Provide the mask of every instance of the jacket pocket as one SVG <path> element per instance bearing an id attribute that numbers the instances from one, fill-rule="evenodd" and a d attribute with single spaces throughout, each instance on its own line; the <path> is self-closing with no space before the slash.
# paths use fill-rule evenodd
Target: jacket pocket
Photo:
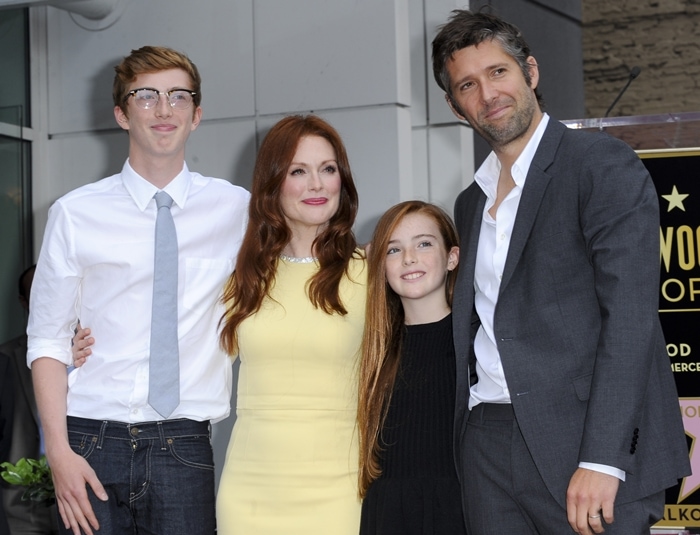
<path id="1" fill-rule="evenodd" d="M 593 373 L 588 374 L 576 377 L 572 381 L 578 398 L 582 401 L 587 401 L 589 398 Z"/>

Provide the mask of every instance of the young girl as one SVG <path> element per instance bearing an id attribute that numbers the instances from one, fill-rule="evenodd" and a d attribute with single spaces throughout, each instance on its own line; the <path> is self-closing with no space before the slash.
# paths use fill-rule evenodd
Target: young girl
<path id="1" fill-rule="evenodd" d="M 360 374 L 358 418 L 360 442 L 359 490 L 362 497 L 361 535 L 464 534 L 460 487 L 454 466 L 453 437 L 455 395 L 455 356 L 452 338 L 451 303 L 459 252 L 457 235 L 449 216 L 438 207 L 421 201 L 407 201 L 392 207 L 379 219 L 368 255 L 368 297 Z"/>

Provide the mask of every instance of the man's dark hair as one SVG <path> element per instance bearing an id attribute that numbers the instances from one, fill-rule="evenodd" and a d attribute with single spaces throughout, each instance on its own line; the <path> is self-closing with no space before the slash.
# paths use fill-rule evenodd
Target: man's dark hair
<path id="1" fill-rule="evenodd" d="M 456 52 L 464 48 L 477 45 L 488 40 L 497 42 L 501 46 L 505 53 L 512 57 L 520 67 L 526 81 L 530 86 L 531 80 L 530 69 L 531 65 L 527 63 L 527 59 L 531 54 L 529 46 L 518 28 L 494 15 L 481 12 L 475 13 L 468 10 L 453 10 L 447 23 L 441 26 L 437 35 L 432 42 L 432 52 L 433 72 L 436 82 L 447 94 L 451 101 L 454 101 L 451 86 L 451 82 L 447 68 L 447 64 Z M 539 106 L 543 108 L 543 100 L 539 91 L 535 88 L 535 93 Z"/>

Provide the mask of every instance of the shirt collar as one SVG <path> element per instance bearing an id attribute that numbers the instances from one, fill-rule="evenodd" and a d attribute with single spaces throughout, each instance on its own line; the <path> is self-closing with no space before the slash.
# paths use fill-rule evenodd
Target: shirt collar
<path id="1" fill-rule="evenodd" d="M 138 207 L 143 212 L 151 201 L 156 193 L 160 190 L 155 186 L 137 173 L 131 166 L 128 159 L 124 165 L 121 173 L 123 184 Z M 189 190 L 192 183 L 192 176 L 186 164 L 183 161 L 183 170 L 162 190 L 167 192 L 172 198 L 175 204 L 182 210 L 185 206 Z"/>
<path id="2" fill-rule="evenodd" d="M 538 146 L 542 138 L 549 120 L 548 113 L 543 113 L 542 119 L 525 147 L 516 160 L 511 170 L 511 175 L 516 185 L 522 188 Z M 501 164 L 493 150 L 476 172 L 474 178 L 479 186 L 489 198 L 495 198 L 498 178 L 500 173 Z"/>

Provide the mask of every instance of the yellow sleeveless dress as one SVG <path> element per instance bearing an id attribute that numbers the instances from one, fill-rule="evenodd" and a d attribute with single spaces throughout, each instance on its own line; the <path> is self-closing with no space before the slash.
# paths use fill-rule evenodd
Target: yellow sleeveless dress
<path id="1" fill-rule="evenodd" d="M 274 288 L 257 313 L 239 325 L 240 367 L 237 395 L 237 417 L 230 441 L 217 497 L 218 535 L 358 535 L 361 503 L 357 495 L 358 448 L 355 426 L 357 402 L 357 371 L 363 329 L 366 294 L 366 268 L 364 258 L 351 261 L 350 276 L 341 282 L 340 296 L 348 312 L 347 316 L 329 315 L 313 307 L 307 296 L 307 282 L 319 267 L 315 263 L 303 264 L 280 260 Z"/>

